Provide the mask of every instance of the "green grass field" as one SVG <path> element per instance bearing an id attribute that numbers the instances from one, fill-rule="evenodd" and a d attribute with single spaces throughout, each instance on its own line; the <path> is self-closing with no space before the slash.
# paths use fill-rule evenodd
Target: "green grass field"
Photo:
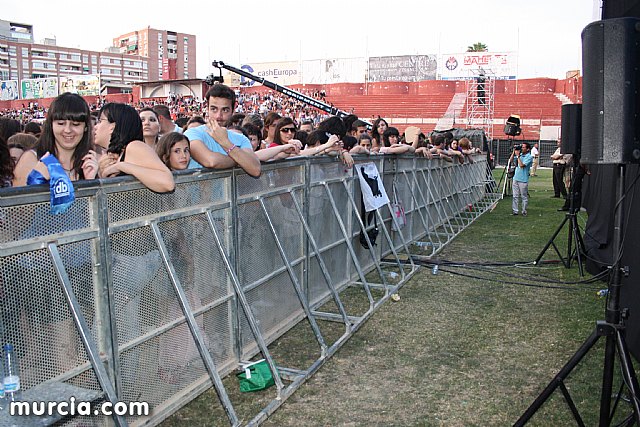
<path id="1" fill-rule="evenodd" d="M 513 424 L 591 333 L 597 320 L 603 319 L 605 300 L 596 295 L 596 290 L 606 287 L 604 283 L 574 283 L 592 276 L 579 277 L 577 266 L 567 269 L 557 263 L 531 265 L 564 217 L 564 212 L 557 212 L 563 201 L 552 197 L 551 170 L 542 170 L 531 180 L 529 216 L 511 216 L 511 198 L 506 196 L 492 212 L 485 213 L 430 262 L 440 262 L 440 273 L 434 276 L 429 267 L 422 268 L 400 291 L 400 301 L 387 303 L 310 379 L 262 425 L 271 426 L 504 426 Z M 604 341 L 600 340 L 565 383 L 587 425 L 597 425 L 600 395 Z M 216 395 L 210 390 L 166 421 L 164 425 L 228 425 Z M 576 425 L 560 391 L 556 392 L 528 424 L 534 426 Z M 252 404 L 237 403 L 244 423 L 253 418 L 257 393 Z M 629 403 L 622 402 L 615 420 L 622 420 L 629 412 Z M 556 241 L 564 251 L 568 232 L 566 227 Z M 551 262 L 558 257 L 550 248 L 542 259 Z M 224 383 L 233 388 L 235 379 L 229 377 Z M 505 263 L 501 266 L 488 266 L 484 263 Z M 293 349 L 279 347 L 279 351 L 297 351 Z M 585 213 L 581 213 L 579 222 L 583 225 Z M 617 379 L 613 391 L 618 391 L 619 383 Z M 495 170 L 499 180 L 501 170 Z"/>

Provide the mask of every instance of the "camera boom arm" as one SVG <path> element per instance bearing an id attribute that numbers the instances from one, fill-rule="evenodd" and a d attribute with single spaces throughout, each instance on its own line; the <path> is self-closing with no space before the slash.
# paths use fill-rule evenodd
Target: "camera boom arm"
<path id="1" fill-rule="evenodd" d="M 227 70 L 245 77 L 260 83 L 269 88 L 277 91 L 314 107 L 332 115 L 335 115 L 341 118 L 348 116 L 349 114 L 344 111 L 339 109 L 319 100 L 315 99 L 296 91 L 269 81 L 263 78 L 226 64 L 221 61 L 213 61 L 212 65 L 219 69 L 223 68 Z M 359 119 L 365 122 L 368 129 L 372 129 L 372 124 L 365 120 Z"/>

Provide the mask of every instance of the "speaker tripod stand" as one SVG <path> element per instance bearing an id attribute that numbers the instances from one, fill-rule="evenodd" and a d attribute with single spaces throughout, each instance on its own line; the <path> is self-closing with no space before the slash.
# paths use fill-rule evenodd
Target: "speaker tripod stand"
<path id="1" fill-rule="evenodd" d="M 559 225 L 534 262 L 534 265 L 538 265 L 541 259 L 549 248 L 552 247 L 560 258 L 563 264 L 567 269 L 571 268 L 573 260 L 577 260 L 580 277 L 584 276 L 583 263 L 583 255 L 585 252 L 585 247 L 577 219 L 577 215 L 578 207 L 575 202 L 577 192 L 575 188 L 577 179 L 583 179 L 582 176 L 577 178 L 577 170 L 575 165 L 571 175 L 572 179 L 570 184 L 569 201 L 569 209 L 560 225 Z M 554 241 L 568 223 L 568 232 L 566 257 L 561 253 Z"/>
<path id="2" fill-rule="evenodd" d="M 605 427 L 610 425 L 620 402 L 623 389 L 625 385 L 630 395 L 632 414 L 628 415 L 619 425 L 640 425 L 640 403 L 637 395 L 639 388 L 637 379 L 625 339 L 626 332 L 625 321 L 627 314 L 620 307 L 620 292 L 622 275 L 626 268 L 621 265 L 623 250 L 624 202 L 624 183 L 625 165 L 619 165 L 617 195 L 618 204 L 616 206 L 614 221 L 613 254 L 609 287 L 609 291 L 604 321 L 598 321 L 595 329 L 575 354 L 553 379 L 514 425 L 518 427 L 523 426 L 541 407 L 557 388 L 560 389 L 579 427 L 585 425 L 567 388 L 563 382 L 602 336 L 606 338 L 599 416 L 599 426 Z M 614 370 L 616 351 L 619 361 L 623 381 L 612 408 L 612 397 Z"/>

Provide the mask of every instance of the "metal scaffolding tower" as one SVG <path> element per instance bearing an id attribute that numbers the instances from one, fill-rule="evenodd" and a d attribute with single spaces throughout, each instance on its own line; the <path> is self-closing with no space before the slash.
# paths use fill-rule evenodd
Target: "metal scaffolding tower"
<path id="1" fill-rule="evenodd" d="M 484 129 L 489 141 L 493 141 L 494 98 L 495 100 L 495 74 L 492 70 L 487 70 L 480 68 L 471 70 L 469 76 L 466 80 L 466 100 L 467 104 L 466 113 L 466 122 L 467 128 L 480 128 Z"/>

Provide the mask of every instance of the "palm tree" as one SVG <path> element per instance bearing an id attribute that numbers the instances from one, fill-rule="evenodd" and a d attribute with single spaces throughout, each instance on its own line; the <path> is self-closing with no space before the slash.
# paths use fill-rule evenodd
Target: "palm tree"
<path id="1" fill-rule="evenodd" d="M 488 47 L 484 43 L 478 42 L 467 47 L 467 52 L 484 52 L 488 51 Z"/>

